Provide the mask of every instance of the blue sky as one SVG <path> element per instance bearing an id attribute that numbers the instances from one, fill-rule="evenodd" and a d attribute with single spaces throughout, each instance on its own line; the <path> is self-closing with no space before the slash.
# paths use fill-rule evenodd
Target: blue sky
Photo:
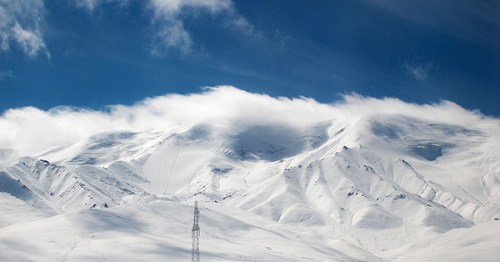
<path id="1" fill-rule="evenodd" d="M 409 102 L 432 103 L 443 99 L 452 101 L 468 109 L 477 109 L 488 115 L 500 116 L 500 4 L 496 1 L 398 1 L 394 0 L 352 1 L 202 0 L 0 0 L 0 113 L 9 108 L 33 106 L 45 109 L 63 105 L 100 109 L 109 104 L 131 104 L 144 98 L 171 93 L 197 93 L 202 86 L 233 85 L 248 91 L 288 97 L 305 96 L 324 102 L 335 102 L 343 94 L 354 92 L 365 96 L 382 97 L 396 97 Z"/>

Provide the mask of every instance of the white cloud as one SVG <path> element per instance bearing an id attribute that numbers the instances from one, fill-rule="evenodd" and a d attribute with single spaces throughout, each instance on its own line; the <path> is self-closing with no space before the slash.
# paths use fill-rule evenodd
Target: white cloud
<path id="1" fill-rule="evenodd" d="M 240 29 L 244 32 L 251 35 L 252 34 L 254 33 L 254 26 L 248 22 L 248 20 L 241 16 L 236 16 L 235 18 L 230 20 L 229 23 L 230 26 L 233 26 Z"/>
<path id="2" fill-rule="evenodd" d="M 149 0 L 148 8 L 152 13 L 152 20 L 155 33 L 153 39 L 151 49 L 151 53 L 156 56 L 166 56 L 171 49 L 176 49 L 183 54 L 188 54 L 192 49 L 192 40 L 184 25 L 183 19 L 186 19 L 185 14 L 191 12 L 207 12 L 212 15 L 225 14 L 227 17 L 228 24 L 246 31 L 254 28 L 249 24 L 247 20 L 237 14 L 230 0 Z"/>
<path id="3" fill-rule="evenodd" d="M 179 14 L 184 9 L 203 9 L 207 10 L 212 13 L 217 13 L 223 11 L 232 10 L 233 6 L 231 0 L 150 0 L 149 3 L 150 6 L 153 10 L 156 18 L 168 17 Z"/>
<path id="4" fill-rule="evenodd" d="M 12 36 L 19 46 L 27 55 L 32 57 L 36 56 L 39 52 L 43 50 L 47 50 L 44 42 L 39 31 L 35 31 L 27 29 L 22 28 L 19 23 L 16 23 L 12 30 L 13 36 Z"/>
<path id="5" fill-rule="evenodd" d="M 284 98 L 246 92 L 230 86 L 222 86 L 214 88 L 207 88 L 204 92 L 187 95 L 167 95 L 146 99 L 132 106 L 115 105 L 110 107 L 105 111 L 95 111 L 83 109 L 63 107 L 45 111 L 30 107 L 7 110 L 0 118 L 0 152 L 9 152 L 13 156 L 35 155 L 52 147 L 69 145 L 96 133 L 123 130 L 137 131 L 146 130 L 165 130 L 177 127 L 186 129 L 195 124 L 209 123 L 217 128 L 232 130 L 250 125 L 276 125 L 302 127 L 329 120 L 350 121 L 377 114 L 398 114 L 431 121 L 477 128 L 487 127 L 492 130 L 497 130 L 500 124 L 498 119 L 488 118 L 477 112 L 466 110 L 451 102 L 444 101 L 438 104 L 422 105 L 408 103 L 392 98 L 377 99 L 355 95 L 345 96 L 343 100 L 334 104 L 323 104 L 308 98 Z"/>
<path id="6" fill-rule="evenodd" d="M 183 54 L 188 54 L 191 50 L 192 45 L 192 41 L 190 36 L 188 32 L 186 31 L 182 22 L 178 20 L 166 21 L 166 20 L 159 23 L 156 27 L 150 50 L 152 55 L 160 57 L 165 56 L 169 50 L 174 49 L 174 48 L 178 50 Z"/>
<path id="7" fill-rule="evenodd" d="M 423 81 L 427 80 L 429 77 L 430 69 L 432 68 L 432 64 L 431 63 L 419 64 L 412 64 L 408 62 L 403 62 L 402 66 L 406 71 L 407 73 L 413 77 L 418 80 Z"/>
<path id="8" fill-rule="evenodd" d="M 42 0 L 22 0 L 18 1 L 4 0 L 0 0 L 0 50 L 5 51 L 9 50 L 13 44 L 30 57 L 34 57 L 41 53 L 45 54 L 49 58 L 50 54 L 43 39 L 42 33 L 40 29 L 40 23 L 42 23 L 45 10 Z"/>
<path id="9" fill-rule="evenodd" d="M 173 51 L 177 51 L 184 55 L 189 54 L 193 48 L 193 43 L 192 38 L 184 23 L 185 20 L 191 18 L 200 13 L 206 13 L 213 16 L 218 15 L 224 17 L 224 26 L 235 28 L 249 35 L 253 35 L 255 31 L 253 26 L 243 17 L 237 13 L 231 0 L 136 0 L 140 3 L 145 6 L 146 13 L 151 17 L 151 23 L 150 52 L 153 56 L 162 57 L 166 56 Z M 121 5 L 125 6 L 133 0 L 72 0 L 77 7 L 85 9 L 91 12 L 105 4 Z"/>

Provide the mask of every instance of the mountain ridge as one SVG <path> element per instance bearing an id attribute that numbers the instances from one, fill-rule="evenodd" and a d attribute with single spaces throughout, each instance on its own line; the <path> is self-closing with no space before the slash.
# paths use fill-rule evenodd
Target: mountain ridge
<path id="1" fill-rule="evenodd" d="M 217 241 L 241 251 L 232 250 L 228 256 L 221 255 L 216 246 L 208 243 L 203 254 L 210 261 L 226 260 L 241 261 L 311 261 L 320 260 L 351 261 L 419 261 L 430 248 L 429 240 L 434 239 L 444 250 L 457 251 L 444 240 L 466 235 L 479 241 L 477 249 L 462 245 L 473 254 L 488 253 L 485 261 L 499 255 L 494 249 L 499 239 L 485 229 L 488 224 L 497 232 L 500 215 L 500 157 L 497 151 L 499 134 L 498 120 L 469 127 L 461 122 L 432 120 L 428 117 L 371 112 L 353 117 L 345 116 L 302 123 L 286 120 L 280 122 L 228 120 L 225 124 L 205 120 L 163 129 L 125 130 L 97 132 L 66 146 L 54 147 L 44 153 L 22 158 L 0 172 L 0 198 L 10 210 L 19 209 L 18 222 L 7 214 L 0 215 L 0 250 L 12 258 L 20 255 L 8 242 L 18 231 L 18 241 L 25 241 L 28 234 L 22 224 L 35 228 L 38 223 L 48 230 L 69 234 L 68 238 L 60 237 L 53 246 L 43 244 L 47 252 L 40 252 L 44 257 L 63 261 L 71 256 L 71 252 L 65 257 L 53 249 L 76 240 L 92 243 L 94 235 L 102 236 L 99 256 L 92 253 L 93 248 L 77 246 L 73 259 L 90 260 L 101 257 L 117 261 L 123 256 L 103 247 L 118 236 L 132 239 L 124 247 L 143 242 L 167 248 L 171 254 L 156 250 L 150 257 L 181 261 L 189 256 L 189 205 L 198 200 L 207 216 L 200 219 L 207 241 Z M 105 226 L 91 229 L 83 225 L 96 223 L 105 218 Z M 178 228 L 163 225 L 154 219 L 160 219 L 177 224 Z M 66 219 L 74 219 L 75 231 L 65 223 Z M 155 234 L 148 224 L 160 228 L 162 235 Z M 134 230 L 128 232 L 124 221 L 129 221 Z M 168 208 L 179 209 L 179 218 L 175 216 Z M 285 245 L 301 247 L 286 252 Z M 253 259 L 251 249 L 259 250 Z M 227 213 L 222 219 L 220 209 Z M 438 255 L 442 258 L 446 252 L 440 251 Z M 147 252 L 147 248 L 140 247 L 141 252 Z M 25 261 L 34 260 L 26 255 Z M 261 232 L 254 236 L 249 232 Z"/>

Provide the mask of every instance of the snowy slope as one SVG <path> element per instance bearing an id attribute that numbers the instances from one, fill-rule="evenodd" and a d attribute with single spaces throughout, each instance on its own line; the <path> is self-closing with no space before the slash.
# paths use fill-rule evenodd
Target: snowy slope
<path id="1" fill-rule="evenodd" d="M 134 261 L 151 260 L 185 261 L 190 259 L 191 244 L 190 235 L 191 226 L 184 221 L 192 221 L 192 206 L 164 200 L 156 200 L 145 205 L 130 205 L 101 210 L 95 209 L 68 213 L 43 220 L 15 225 L 0 229 L 0 245 L 2 261 L 97 261 L 101 260 L 112 261 Z M 270 223 L 257 216 L 240 210 L 228 209 L 212 203 L 208 203 L 201 208 L 202 216 L 200 226 L 203 230 L 201 241 L 201 256 L 204 261 L 307 261 L 330 260 L 355 261 L 360 259 L 379 260 L 372 255 L 345 242 L 326 236 L 324 244 L 317 243 L 322 228 L 304 228 L 300 231 L 285 224 Z M 25 234 L 34 236 L 26 240 Z M 336 246 L 346 251 L 337 251 Z"/>
<path id="2" fill-rule="evenodd" d="M 190 257 L 190 231 L 193 201 L 198 200 L 202 206 L 201 231 L 201 248 L 203 261 L 381 261 L 468 260 L 474 257 L 481 261 L 493 261 L 500 257 L 499 219 L 500 215 L 500 158 L 499 151 L 500 126 L 498 119 L 488 119 L 466 126 L 463 121 L 446 121 L 416 114 L 408 115 L 383 112 L 354 113 L 340 106 L 331 112 L 331 118 L 320 117 L 302 122 L 285 120 L 265 121 L 256 118 L 245 121 L 229 118 L 216 122 L 198 120 L 161 129 L 119 130 L 94 133 L 70 145 L 47 148 L 44 152 L 21 158 L 14 164 L 0 172 L 0 260 L 35 261 L 94 261 L 153 260 L 184 261 Z M 337 112 L 350 112 L 349 118 Z"/>

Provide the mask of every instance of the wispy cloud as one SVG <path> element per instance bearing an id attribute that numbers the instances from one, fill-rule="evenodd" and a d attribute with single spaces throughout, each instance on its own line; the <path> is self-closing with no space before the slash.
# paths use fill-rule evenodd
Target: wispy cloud
<path id="1" fill-rule="evenodd" d="M 77 7 L 86 9 L 91 12 L 98 6 L 107 0 L 74 0 L 74 2 Z"/>
<path id="2" fill-rule="evenodd" d="M 413 77 L 417 80 L 421 81 L 425 81 L 429 79 L 429 76 L 432 65 L 431 63 L 419 63 L 421 64 L 416 63 L 412 63 L 405 61 L 402 65 L 403 69 L 407 72 L 406 73 Z"/>
<path id="3" fill-rule="evenodd" d="M 145 6 L 146 14 L 151 17 L 151 24 L 150 51 L 151 55 L 158 57 L 166 57 L 171 51 L 176 51 L 184 55 L 191 53 L 193 49 L 193 41 L 191 35 L 185 25 L 185 20 L 192 18 L 194 14 L 205 13 L 212 16 L 223 16 L 224 26 L 235 28 L 247 34 L 251 35 L 255 33 L 253 25 L 236 11 L 232 0 L 150 0 L 144 1 L 136 0 Z M 96 8 L 105 4 L 125 5 L 135 0 L 72 0 L 77 7 L 85 9 L 92 13 Z"/>
<path id="4" fill-rule="evenodd" d="M 499 120 L 486 117 L 477 112 L 469 111 L 451 102 L 444 101 L 437 104 L 418 105 L 391 98 L 378 99 L 360 96 L 356 94 L 345 96 L 343 100 L 334 104 L 323 104 L 309 98 L 292 98 L 273 97 L 263 94 L 250 93 L 230 86 L 222 86 L 208 89 L 201 93 L 186 95 L 167 95 L 146 99 L 132 106 L 117 105 L 111 106 L 105 111 L 96 111 L 84 109 L 61 107 L 46 111 L 31 107 L 7 110 L 0 118 L 0 151 L 8 152 L 13 156 L 34 155 L 52 147 L 69 145 L 96 133 L 123 130 L 137 131 L 148 130 L 164 130 L 174 128 L 187 129 L 196 124 L 208 124 L 229 132 L 252 125 L 277 125 L 295 127 L 305 127 L 319 122 L 331 120 L 340 121 L 350 121 L 377 114 L 399 114 L 426 120 L 457 125 L 480 127 L 486 125 L 493 130 L 498 130 Z"/>
<path id="5" fill-rule="evenodd" d="M 149 0 L 148 8 L 152 13 L 152 20 L 155 33 L 152 40 L 151 53 L 156 56 L 165 56 L 170 51 L 175 49 L 186 55 L 192 51 L 192 39 L 189 33 L 185 28 L 183 20 L 189 18 L 189 13 L 206 12 L 212 15 L 224 15 L 227 25 L 237 28 L 247 33 L 251 33 L 254 31 L 253 27 L 245 18 L 241 16 L 235 11 L 233 3 L 229 0 L 190 0 L 186 1 L 176 0 Z"/>
<path id="6" fill-rule="evenodd" d="M 17 22 L 12 29 L 12 36 L 18 45 L 27 55 L 32 57 L 36 56 L 40 52 L 45 52 L 48 57 L 50 57 L 43 39 L 42 39 L 40 31 L 37 28 L 35 31 L 30 29 L 25 29 Z"/>
<path id="7" fill-rule="evenodd" d="M 86 9 L 92 12 L 95 8 L 96 6 L 101 4 L 104 1 L 102 0 L 74 0 L 74 2 L 77 7 Z"/>
<path id="8" fill-rule="evenodd" d="M 116 5 L 125 6 L 130 2 L 133 0 L 72 0 L 76 7 L 84 9 L 92 13 L 95 9 L 103 5 L 104 4 L 112 4 Z"/>
<path id="9" fill-rule="evenodd" d="M 41 53 L 50 58 L 50 54 L 43 39 L 43 35 L 40 29 L 40 25 L 43 21 L 45 10 L 43 2 L 40 0 L 26 0 L 20 1 L 0 0 L 0 51 L 8 51 L 12 45 L 16 46 L 29 57 L 35 57 Z"/>
<path id="10" fill-rule="evenodd" d="M 145 6 L 145 15 L 151 16 L 151 25 L 150 52 L 153 56 L 164 57 L 174 50 L 184 55 L 189 54 L 193 48 L 193 43 L 190 33 L 186 28 L 184 21 L 201 12 L 214 16 L 220 16 L 224 18 L 224 26 L 235 28 L 247 34 L 251 35 L 255 33 L 254 26 L 236 11 L 232 0 L 149 0 L 145 1 L 133 0 L 72 0 L 74 6 L 91 12 L 105 4 L 125 6 L 131 2 L 136 1 Z M 14 45 L 29 57 L 35 57 L 40 54 L 44 54 L 50 59 L 50 53 L 45 43 L 41 27 L 46 11 L 42 0 L 24 0 L 20 1 L 0 0 L 0 51 L 8 51 Z"/>

